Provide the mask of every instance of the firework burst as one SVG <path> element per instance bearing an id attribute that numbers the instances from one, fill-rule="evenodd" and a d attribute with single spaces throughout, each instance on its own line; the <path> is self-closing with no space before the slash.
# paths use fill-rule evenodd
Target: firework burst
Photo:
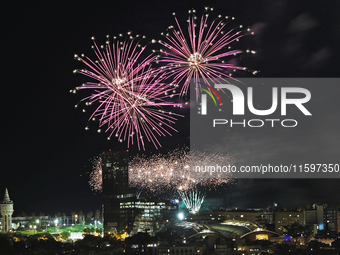
<path id="1" fill-rule="evenodd" d="M 119 41 L 115 36 L 112 43 L 108 40 L 104 46 L 99 47 L 93 39 L 94 43 L 93 47 L 97 60 L 94 61 L 82 54 L 81 56 L 75 55 L 75 58 L 85 64 L 88 69 L 75 70 L 74 72 L 82 74 L 94 80 L 96 82 L 88 82 L 76 88 L 73 92 L 84 89 L 89 89 L 94 92 L 83 100 L 87 106 L 96 103 L 97 105 L 90 118 L 90 119 L 99 121 L 100 128 L 104 126 L 109 138 L 114 135 L 120 142 L 127 141 L 128 147 L 136 142 L 139 149 L 144 147 L 145 141 L 152 142 L 156 148 L 161 146 L 158 140 L 159 136 L 171 135 L 170 131 L 176 131 L 172 126 L 180 115 L 171 112 L 160 107 L 169 106 L 181 106 L 181 104 L 171 103 L 166 100 L 176 95 L 171 85 L 163 82 L 165 76 L 152 68 L 151 63 L 155 60 L 155 56 L 149 55 L 142 59 L 142 54 L 144 54 L 145 46 L 141 46 L 129 33 L 130 38 L 124 41 Z M 101 128 L 97 130 L 101 133 Z"/>
<path id="2" fill-rule="evenodd" d="M 188 209 L 190 213 L 196 213 L 200 210 L 201 206 L 204 201 L 205 197 L 205 193 L 201 191 L 195 189 L 193 190 L 180 190 L 179 188 L 178 192 L 187 209 Z"/>
<path id="3" fill-rule="evenodd" d="M 233 164 L 233 157 L 227 154 L 202 152 L 197 150 L 189 151 L 188 148 L 171 150 L 167 155 L 153 155 L 149 157 L 141 156 L 136 156 L 129 164 L 129 185 L 138 188 L 138 197 L 143 192 L 155 194 L 169 193 L 175 196 L 179 195 L 189 211 L 192 213 L 198 212 L 205 197 L 205 191 L 213 189 L 223 185 L 230 184 L 233 180 L 231 173 L 222 172 L 200 171 L 194 170 L 198 168 L 203 169 L 205 165 L 210 167 L 219 166 L 227 166 Z M 101 192 L 102 186 L 102 161 L 100 157 L 96 157 L 93 161 L 93 170 L 91 174 L 89 183 L 93 191 Z"/>
<path id="4" fill-rule="evenodd" d="M 222 80 L 228 82 L 228 78 L 232 78 L 232 72 L 239 70 L 245 70 L 245 67 L 238 66 L 226 61 L 229 57 L 240 54 L 243 51 L 231 49 L 231 44 L 236 41 L 244 34 L 241 30 L 237 31 L 233 29 L 226 31 L 225 30 L 228 19 L 234 20 L 234 17 L 224 17 L 220 16 L 209 24 L 209 13 L 214 9 L 206 7 L 205 12 L 198 21 L 195 10 L 189 10 L 187 33 L 181 26 L 174 13 L 176 23 L 177 27 L 170 26 L 167 33 L 163 34 L 166 39 L 158 41 L 166 49 L 162 50 L 159 61 L 168 64 L 163 69 L 167 73 L 167 77 L 173 78 L 172 84 L 177 85 L 183 83 L 180 95 L 187 95 L 191 78 L 196 85 L 196 89 L 200 87 L 199 78 L 203 79 L 204 83 L 208 84 Z M 198 101 L 199 92 L 197 89 L 196 98 Z M 251 33 L 250 29 L 246 30 Z M 242 29 L 242 25 L 238 28 Z M 251 53 L 255 53 L 253 50 Z"/>
<path id="5" fill-rule="evenodd" d="M 201 169 L 205 166 L 225 166 L 233 164 L 233 157 L 227 154 L 201 152 L 196 150 L 190 151 L 187 148 L 183 149 L 178 149 L 171 151 L 166 155 L 154 155 L 148 158 L 136 156 L 129 164 L 129 184 L 150 193 L 157 194 L 166 193 L 179 194 L 186 206 L 190 212 L 197 212 L 204 200 L 205 194 L 204 190 L 210 190 L 222 185 L 229 184 L 232 180 L 231 173 L 202 171 L 196 171 L 197 167 Z"/>

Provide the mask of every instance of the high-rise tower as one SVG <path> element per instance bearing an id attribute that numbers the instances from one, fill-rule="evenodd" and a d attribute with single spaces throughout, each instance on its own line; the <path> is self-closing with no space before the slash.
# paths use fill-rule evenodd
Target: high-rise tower
<path id="1" fill-rule="evenodd" d="M 3 201 L 1 202 L 0 206 L 0 210 L 2 217 L 2 233 L 5 233 L 11 230 L 12 228 L 12 223 L 13 205 L 13 201 L 10 200 L 9 194 L 7 188 L 6 188 Z"/>
<path id="2" fill-rule="evenodd" d="M 133 226 L 134 221 L 137 211 L 137 209 L 132 206 L 128 209 L 122 209 L 120 203 L 125 202 L 130 202 L 134 204 L 136 197 L 136 188 L 129 188 L 129 182 L 128 167 L 129 155 L 128 150 L 111 150 L 103 152 L 101 155 L 102 161 L 102 184 L 104 216 L 104 228 L 105 232 L 111 232 L 115 230 L 128 232 Z"/>

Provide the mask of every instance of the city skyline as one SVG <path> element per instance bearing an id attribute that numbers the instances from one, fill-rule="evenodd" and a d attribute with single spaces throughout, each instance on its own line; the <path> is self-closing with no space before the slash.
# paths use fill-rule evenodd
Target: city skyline
<path id="1" fill-rule="evenodd" d="M 96 36 L 98 42 L 104 42 L 107 34 L 114 35 L 130 31 L 146 35 L 149 40 L 156 38 L 170 25 L 174 23 L 172 12 L 176 12 L 178 18 L 185 21 L 188 9 L 195 8 L 201 13 L 206 5 L 216 8 L 214 14 L 232 15 L 236 17 L 235 21 L 227 25 L 232 28 L 241 24 L 251 26 L 257 34 L 253 39 L 248 39 L 241 47 L 254 49 L 258 52 L 257 56 L 243 60 L 245 65 L 260 71 L 258 77 L 339 77 L 337 64 L 339 49 L 339 32 L 335 29 L 340 22 L 335 11 L 338 3 L 323 3 L 319 1 L 313 1 L 307 6 L 302 3 L 260 1 L 256 3 L 244 0 L 245 6 L 229 1 L 201 1 L 189 2 L 157 3 L 158 12 L 150 8 L 150 3 L 138 3 L 134 2 L 97 4 L 85 1 L 81 5 L 76 2 L 28 3 L 17 5 L 8 1 L 2 11 L 3 40 L 2 44 L 3 76 L 3 94 L 2 107 L 4 114 L 1 134 L 2 150 L 0 181 L 0 192 L 7 187 L 15 204 L 15 214 L 23 212 L 50 213 L 61 211 L 94 210 L 101 207 L 101 194 L 94 194 L 88 185 L 89 175 L 92 169 L 90 159 L 104 151 L 119 146 L 127 147 L 113 140 L 107 142 L 105 134 L 98 134 L 96 125 L 91 125 L 89 131 L 85 130 L 89 115 L 74 107 L 82 97 L 68 92 L 88 80 L 80 75 L 75 75 L 71 72 L 81 66 L 72 58 L 75 53 L 91 54 L 91 36 Z M 237 184 L 220 191 L 219 197 L 226 206 L 252 206 L 256 204 L 267 205 L 277 202 L 284 204 L 319 203 L 331 203 L 332 200 L 340 202 L 340 197 L 333 193 L 339 185 L 339 180 L 238 180 Z M 180 119 L 175 126 L 180 132 L 161 139 L 162 148 L 156 151 L 151 144 L 147 144 L 146 153 L 166 153 L 172 149 L 189 143 L 189 109 L 179 111 L 187 117 Z M 131 147 L 131 156 L 136 155 L 138 149 Z M 315 189 L 322 188 L 316 195 Z M 338 120 L 338 114 L 333 117 Z"/>

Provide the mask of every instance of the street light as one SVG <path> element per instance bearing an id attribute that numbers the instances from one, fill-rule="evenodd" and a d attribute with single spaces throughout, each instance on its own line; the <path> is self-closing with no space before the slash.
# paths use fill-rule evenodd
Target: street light
<path id="1" fill-rule="evenodd" d="M 57 229 L 58 223 L 58 219 L 56 219 L 54 220 L 55 226 L 55 230 L 58 234 L 58 227 Z"/>

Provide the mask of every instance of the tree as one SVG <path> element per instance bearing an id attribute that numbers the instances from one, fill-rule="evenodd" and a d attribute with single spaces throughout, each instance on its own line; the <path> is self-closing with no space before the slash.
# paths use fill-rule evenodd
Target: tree
<path id="1" fill-rule="evenodd" d="M 100 210 L 97 209 L 95 212 L 95 214 L 94 218 L 97 220 L 98 220 L 102 217 L 99 216 L 101 215 Z"/>
<path id="2" fill-rule="evenodd" d="M 99 228 L 95 228 L 97 229 L 95 230 L 98 235 L 102 235 L 103 233 L 103 229 Z"/>
<path id="3" fill-rule="evenodd" d="M 88 212 L 86 218 L 88 219 L 86 220 L 91 220 L 93 216 L 93 211 L 89 211 L 91 212 Z"/>
<path id="4" fill-rule="evenodd" d="M 79 211 L 78 216 L 79 223 L 83 223 L 84 219 L 84 215 L 83 211 Z"/>
<path id="5" fill-rule="evenodd" d="M 0 245 L 1 249 L 0 250 L 0 254 L 13 254 L 13 243 L 9 235 L 7 234 L 2 234 L 1 232 L 0 237 Z"/>
<path id="6" fill-rule="evenodd" d="M 61 239 L 66 240 L 69 238 L 70 234 L 69 232 L 65 231 L 61 233 Z"/>
<path id="7" fill-rule="evenodd" d="M 90 233 L 90 228 L 86 227 L 83 229 L 83 236 L 89 235 Z"/>

